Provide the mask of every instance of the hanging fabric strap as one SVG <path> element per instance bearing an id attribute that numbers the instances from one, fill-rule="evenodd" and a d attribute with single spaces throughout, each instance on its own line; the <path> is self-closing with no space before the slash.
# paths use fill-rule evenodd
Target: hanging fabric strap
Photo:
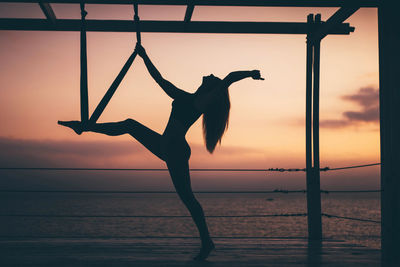
<path id="1" fill-rule="evenodd" d="M 137 43 L 140 44 L 141 44 L 141 40 L 140 23 L 140 19 L 138 15 L 139 14 L 138 11 L 138 5 L 136 2 L 134 5 L 134 19 L 136 27 L 136 31 Z"/>
<path id="2" fill-rule="evenodd" d="M 88 107 L 88 88 L 87 65 L 87 51 L 86 28 L 86 20 L 85 20 L 87 13 L 85 10 L 85 4 L 81 2 L 80 6 L 81 10 L 81 19 L 80 42 L 80 89 L 81 111 L 81 122 L 87 122 L 89 114 Z"/>
<path id="3" fill-rule="evenodd" d="M 131 55 L 126 62 L 118 75 L 115 79 L 106 93 L 100 102 L 91 116 L 89 122 L 91 123 L 95 123 L 98 119 L 111 99 L 127 72 L 131 66 L 137 54 L 136 50 L 134 50 L 134 51 Z M 141 38 L 139 28 L 139 24 L 138 9 L 137 4 L 134 4 L 134 11 L 135 13 L 134 18 L 136 25 L 137 29 L 136 33 L 137 39 L 137 43 L 141 43 Z"/>

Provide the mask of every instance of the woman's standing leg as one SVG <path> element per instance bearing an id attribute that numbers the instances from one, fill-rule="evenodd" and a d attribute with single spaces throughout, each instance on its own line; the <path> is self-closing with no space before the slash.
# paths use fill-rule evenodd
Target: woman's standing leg
<path id="1" fill-rule="evenodd" d="M 203 210 L 200 204 L 196 199 L 192 191 L 190 179 L 189 165 L 187 160 L 176 160 L 168 161 L 167 159 L 167 164 L 169 172 L 176 190 L 180 198 L 185 205 L 189 211 L 198 229 L 202 243 L 202 247 L 199 254 L 195 258 L 195 260 L 202 260 L 206 259 L 209 254 L 214 248 L 214 244 L 210 236 L 204 214 Z"/>

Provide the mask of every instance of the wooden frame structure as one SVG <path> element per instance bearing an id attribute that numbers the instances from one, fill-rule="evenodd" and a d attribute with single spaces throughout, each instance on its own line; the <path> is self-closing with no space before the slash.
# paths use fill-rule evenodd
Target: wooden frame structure
<path id="1" fill-rule="evenodd" d="M 0 30 L 49 31 L 79 31 L 81 27 L 81 20 L 65 19 L 57 19 L 49 3 L 59 3 L 78 4 L 83 2 L 87 4 L 113 4 L 132 5 L 133 3 L 147 5 L 183 5 L 187 7 L 183 21 L 141 21 L 141 32 L 231 33 L 266 34 L 303 34 L 307 36 L 306 79 L 306 155 L 307 189 L 308 233 L 310 241 L 321 240 L 322 236 L 320 186 L 319 124 L 320 44 L 322 39 L 329 34 L 350 34 L 354 29 L 347 23 L 342 23 L 361 7 L 378 7 L 379 20 L 380 105 L 381 144 L 382 230 L 382 257 L 384 261 L 393 262 L 400 262 L 399 246 L 400 242 L 400 188 L 400 138 L 400 121 L 396 115 L 400 113 L 400 91 L 398 87 L 397 77 L 400 76 L 398 65 L 400 61 L 398 25 L 395 2 L 391 0 L 135 0 L 48 0 L 44 1 L 24 0 L 0 0 L 0 2 L 27 3 L 38 3 L 47 19 L 0 19 Z M 338 11 L 325 22 L 321 21 L 320 15 L 308 15 L 307 23 L 263 22 L 204 22 L 191 20 L 195 6 L 251 6 L 258 7 L 269 6 L 292 7 L 339 7 Z M 136 26 L 133 21 L 113 20 L 86 20 L 86 31 L 136 32 Z"/>

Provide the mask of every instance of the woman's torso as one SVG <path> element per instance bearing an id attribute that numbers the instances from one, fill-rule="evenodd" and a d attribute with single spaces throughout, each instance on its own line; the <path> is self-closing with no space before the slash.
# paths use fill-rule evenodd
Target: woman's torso
<path id="1" fill-rule="evenodd" d="M 190 148 L 185 138 L 185 136 L 190 127 L 195 123 L 202 113 L 196 109 L 194 105 L 195 95 L 190 93 L 186 93 L 174 99 L 172 103 L 172 108 L 169 120 L 167 125 L 162 136 L 163 136 L 162 149 L 167 153 L 169 158 L 174 155 L 179 156 L 185 153 L 185 157 L 190 157 Z"/>
<path id="2" fill-rule="evenodd" d="M 191 126 L 195 123 L 202 113 L 195 108 L 194 104 L 195 98 L 195 94 L 186 93 L 174 99 L 172 103 L 172 108 L 169 120 L 163 135 L 178 135 L 184 137 Z"/>

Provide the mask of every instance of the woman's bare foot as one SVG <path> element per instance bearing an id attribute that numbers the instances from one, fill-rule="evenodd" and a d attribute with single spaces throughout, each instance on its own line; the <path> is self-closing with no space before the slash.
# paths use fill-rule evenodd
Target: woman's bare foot
<path id="1" fill-rule="evenodd" d="M 82 134 L 83 130 L 82 123 L 79 121 L 58 121 L 58 125 L 59 124 L 63 126 L 68 127 L 75 131 L 78 135 Z"/>
<path id="2" fill-rule="evenodd" d="M 215 248 L 214 242 L 210 240 L 206 245 L 203 244 L 201 249 L 199 253 L 195 258 L 194 256 L 194 260 L 199 261 L 204 261 Z"/>

